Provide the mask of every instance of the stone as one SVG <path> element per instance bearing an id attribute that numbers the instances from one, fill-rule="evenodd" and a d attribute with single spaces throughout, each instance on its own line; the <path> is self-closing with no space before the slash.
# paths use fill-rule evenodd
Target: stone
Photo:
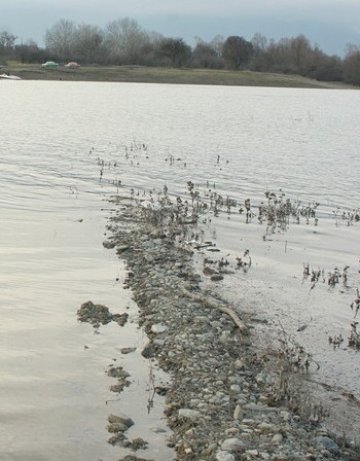
<path id="1" fill-rule="evenodd" d="M 104 248 L 109 249 L 113 249 L 116 245 L 116 241 L 106 240 L 104 242 L 103 240 L 103 244 Z"/>
<path id="2" fill-rule="evenodd" d="M 258 424 L 257 428 L 263 432 L 273 432 L 275 428 L 275 426 L 273 424 L 265 422 L 260 422 L 262 423 Z"/>
<path id="3" fill-rule="evenodd" d="M 155 334 L 159 334 L 164 333 L 167 329 L 167 328 L 164 324 L 158 323 L 160 324 L 153 324 L 151 327 L 151 332 Z"/>
<path id="4" fill-rule="evenodd" d="M 243 361 L 244 360 L 238 359 L 237 359 L 234 364 L 235 368 L 238 370 L 245 369 L 245 365 Z"/>
<path id="5" fill-rule="evenodd" d="M 218 451 L 216 454 L 216 460 L 219 461 L 235 461 L 235 460 L 234 456 L 230 453 L 226 451 Z"/>
<path id="6" fill-rule="evenodd" d="M 128 354 L 133 352 L 137 349 L 134 347 L 123 347 L 125 348 L 121 348 L 120 350 L 122 354 Z"/>
<path id="7" fill-rule="evenodd" d="M 239 432 L 237 427 L 232 427 L 225 430 L 225 432 L 226 435 L 235 435 L 239 433 L 237 432 Z"/>
<path id="8" fill-rule="evenodd" d="M 179 418 L 187 418 L 192 420 L 195 419 L 199 418 L 201 415 L 201 413 L 199 411 L 190 409 L 182 408 L 184 409 L 179 409 L 178 414 Z"/>
<path id="9" fill-rule="evenodd" d="M 244 404 L 244 408 L 248 410 L 250 410 L 254 412 L 261 412 L 265 413 L 272 412 L 278 412 L 278 409 L 274 407 L 270 407 L 266 405 L 262 404 L 250 403 L 245 405 Z"/>
<path id="10" fill-rule="evenodd" d="M 123 432 L 127 431 L 128 427 L 127 425 L 119 423 L 110 423 L 107 428 L 109 433 L 116 433 Z"/>
<path id="11" fill-rule="evenodd" d="M 151 428 L 151 431 L 154 433 L 158 434 L 162 433 L 166 433 L 167 431 L 165 429 L 158 427 L 155 427 Z"/>
<path id="12" fill-rule="evenodd" d="M 235 393 L 241 392 L 240 391 L 241 389 L 239 385 L 237 384 L 233 384 L 230 386 L 230 390 Z"/>
<path id="13" fill-rule="evenodd" d="M 121 245 L 123 246 L 118 246 L 116 251 L 118 255 L 124 252 L 129 249 L 129 246 L 125 245 Z"/>
<path id="14" fill-rule="evenodd" d="M 153 358 L 155 355 L 154 345 L 152 343 L 148 343 L 144 348 L 141 353 L 142 356 L 147 359 Z"/>
<path id="15" fill-rule="evenodd" d="M 281 433 L 279 433 L 275 434 L 272 438 L 272 443 L 276 444 L 280 444 L 283 440 L 283 437 Z"/>
<path id="16" fill-rule="evenodd" d="M 164 339 L 156 338 L 153 340 L 153 344 L 157 346 L 162 347 L 165 345 L 165 341 Z"/>
<path id="17" fill-rule="evenodd" d="M 81 322 L 87 322 L 91 324 L 95 327 L 99 327 L 100 324 L 104 325 L 109 323 L 112 321 L 113 317 L 109 310 L 106 306 L 99 304 L 95 304 L 90 301 L 86 301 L 88 302 L 83 303 L 80 308 L 77 312 L 78 318 Z"/>
<path id="18" fill-rule="evenodd" d="M 120 413 L 119 415 L 115 415 L 113 414 L 109 415 L 108 420 L 110 424 L 122 424 L 129 428 L 130 427 L 133 425 L 134 425 L 134 421 L 131 418 L 124 414 Z"/>
<path id="19" fill-rule="evenodd" d="M 130 376 L 129 373 L 122 369 L 124 368 L 120 367 L 112 367 L 110 368 L 109 368 L 107 373 L 109 377 L 124 379 L 128 378 Z"/>
<path id="20" fill-rule="evenodd" d="M 242 413 L 242 410 L 240 405 L 238 405 L 240 404 L 236 405 L 234 412 L 233 417 L 235 420 L 239 419 Z"/>
<path id="21" fill-rule="evenodd" d="M 245 450 L 245 444 L 239 439 L 234 437 L 234 438 L 225 439 L 221 445 L 221 449 L 224 451 L 233 452 L 241 452 Z"/>
<path id="22" fill-rule="evenodd" d="M 281 411 L 280 414 L 281 418 L 285 421 L 287 422 L 290 421 L 291 417 L 290 412 L 286 411 Z"/>
<path id="23" fill-rule="evenodd" d="M 339 449 L 338 445 L 329 437 L 325 436 L 319 436 L 315 438 L 315 441 L 317 445 L 327 450 L 332 453 L 337 453 Z"/>
<path id="24" fill-rule="evenodd" d="M 220 281 L 224 279 L 224 277 L 220 274 L 215 274 L 213 275 L 212 275 L 210 279 L 212 280 L 210 281 Z"/>
<path id="25" fill-rule="evenodd" d="M 127 313 L 122 313 L 124 314 L 113 314 L 112 319 L 114 321 L 120 325 L 118 326 L 123 326 L 125 325 L 127 321 L 129 316 Z"/>

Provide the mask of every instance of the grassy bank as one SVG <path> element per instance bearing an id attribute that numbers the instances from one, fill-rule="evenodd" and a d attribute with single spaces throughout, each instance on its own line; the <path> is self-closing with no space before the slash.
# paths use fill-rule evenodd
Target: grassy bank
<path id="1" fill-rule="evenodd" d="M 287 87 L 310 88 L 351 88 L 351 86 L 339 83 L 320 82 L 315 80 L 295 75 L 289 75 L 243 71 L 214 70 L 204 69 L 181 69 L 134 66 L 83 66 L 75 70 L 66 69 L 62 67 L 55 69 L 45 69 L 37 64 L 22 64 L 15 62 L 9 62 L 6 68 L 2 70 L 26 80 L 48 80 L 129 82 L 159 83 L 194 84 L 221 85 L 248 86 Z"/>

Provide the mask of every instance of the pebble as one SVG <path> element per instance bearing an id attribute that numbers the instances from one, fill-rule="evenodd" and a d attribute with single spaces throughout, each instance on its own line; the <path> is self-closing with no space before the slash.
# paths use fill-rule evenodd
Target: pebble
<path id="1" fill-rule="evenodd" d="M 151 327 L 151 332 L 155 334 L 159 334 L 164 333 L 167 329 L 167 328 L 164 324 L 158 323 L 160 324 L 153 324 Z"/>
<path id="2" fill-rule="evenodd" d="M 237 370 L 241 370 L 245 369 L 245 364 L 243 360 L 239 359 L 237 359 L 234 364 L 234 365 Z"/>
<path id="3" fill-rule="evenodd" d="M 271 441 L 275 444 L 279 444 L 283 441 L 283 437 L 281 433 L 278 433 L 273 436 Z"/>
<path id="4" fill-rule="evenodd" d="M 162 433 L 166 433 L 166 430 L 162 428 L 156 427 L 152 428 L 151 427 L 151 431 L 154 433 L 158 434 Z"/>
<path id="5" fill-rule="evenodd" d="M 239 439 L 234 437 L 234 438 L 225 439 L 221 445 L 221 449 L 224 451 L 233 452 L 241 452 L 245 450 L 245 444 Z"/>
<path id="6" fill-rule="evenodd" d="M 127 425 L 120 423 L 112 423 L 108 425 L 108 432 L 113 433 L 123 432 L 127 431 L 128 427 Z"/>
<path id="7" fill-rule="evenodd" d="M 338 445 L 330 438 L 326 436 L 319 436 L 315 438 L 315 440 L 316 444 L 322 447 L 332 453 L 337 453 L 339 449 Z"/>
<path id="8" fill-rule="evenodd" d="M 274 431 L 275 427 L 274 425 L 269 423 L 263 422 L 259 424 L 258 424 L 257 428 L 262 431 L 266 431 L 269 432 Z"/>
<path id="9" fill-rule="evenodd" d="M 239 385 L 238 384 L 234 384 L 230 386 L 230 390 L 235 393 L 241 392 L 240 391 L 241 389 Z"/>
<path id="10" fill-rule="evenodd" d="M 244 405 L 244 408 L 255 412 L 278 412 L 278 409 L 273 407 L 269 407 L 269 406 L 262 404 L 251 403 Z"/>
<path id="11" fill-rule="evenodd" d="M 153 344 L 161 347 L 164 346 L 165 342 L 165 340 L 163 340 L 165 339 L 155 338 L 153 342 Z"/>
<path id="12" fill-rule="evenodd" d="M 128 427 L 132 427 L 130 426 L 134 425 L 134 421 L 128 416 L 122 413 L 116 415 L 113 414 L 109 415 L 108 420 L 110 424 L 122 424 Z"/>
<path id="13" fill-rule="evenodd" d="M 230 453 L 226 451 L 218 451 L 216 454 L 216 460 L 219 461 L 235 461 L 235 457 Z"/>
<path id="14" fill-rule="evenodd" d="M 242 413 L 242 410 L 240 405 L 238 405 L 240 404 L 236 405 L 234 412 L 233 417 L 235 420 L 239 419 Z"/>
<path id="15" fill-rule="evenodd" d="M 121 348 L 120 350 L 122 354 L 128 354 L 133 352 L 137 350 L 136 349 L 135 347 L 123 347 L 125 348 Z"/>
<path id="16" fill-rule="evenodd" d="M 199 411 L 190 409 L 182 408 L 184 409 L 179 409 L 178 414 L 179 418 L 187 418 L 192 420 L 197 419 L 201 416 L 201 413 Z"/>

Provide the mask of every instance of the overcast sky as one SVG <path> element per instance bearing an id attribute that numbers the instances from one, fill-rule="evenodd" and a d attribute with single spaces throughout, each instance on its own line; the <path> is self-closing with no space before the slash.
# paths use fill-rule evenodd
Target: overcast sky
<path id="1" fill-rule="evenodd" d="M 60 19 L 70 19 L 77 23 L 85 22 L 103 27 L 111 20 L 126 17 L 134 18 L 146 30 L 159 32 L 167 36 L 181 37 L 192 45 L 196 36 L 208 41 L 217 35 L 240 35 L 249 40 L 258 31 L 267 37 L 276 39 L 305 34 L 313 44 L 318 44 L 326 53 L 342 55 L 347 42 L 360 45 L 360 0 L 0 0 L 0 30 L 6 30 L 18 36 L 22 40 L 33 39 L 42 46 L 46 30 Z"/>

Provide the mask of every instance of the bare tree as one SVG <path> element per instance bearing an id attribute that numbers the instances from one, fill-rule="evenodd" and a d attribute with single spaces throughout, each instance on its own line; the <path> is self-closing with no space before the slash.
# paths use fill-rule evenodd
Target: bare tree
<path id="1" fill-rule="evenodd" d="M 9 32 L 4 30 L 5 31 L 0 32 L 0 55 L 4 56 L 11 53 L 13 50 L 17 37 Z"/>
<path id="2" fill-rule="evenodd" d="M 360 85 L 360 46 L 351 44 L 347 45 L 346 54 L 344 61 L 344 78 L 346 82 L 358 85 Z"/>
<path id="3" fill-rule="evenodd" d="M 143 50 L 148 41 L 147 33 L 141 28 L 135 20 L 128 18 L 120 19 L 108 23 L 104 35 L 104 46 L 108 53 L 110 60 L 120 64 L 135 64 L 139 63 L 143 55 Z"/>
<path id="4" fill-rule="evenodd" d="M 265 52 L 268 42 L 267 38 L 263 35 L 260 33 L 255 33 L 251 40 L 251 42 L 253 46 L 254 52 L 255 54 L 259 54 Z"/>
<path id="5" fill-rule="evenodd" d="M 181 67 L 185 65 L 189 62 L 191 55 L 191 50 L 190 46 L 186 44 L 182 38 L 164 38 L 161 43 L 160 48 L 160 54 L 168 59 L 172 66 L 177 67 Z"/>
<path id="6" fill-rule="evenodd" d="M 225 40 L 223 36 L 221 35 L 216 35 L 209 43 L 210 45 L 215 51 L 218 58 L 222 58 L 223 47 Z"/>
<path id="7" fill-rule="evenodd" d="M 306 73 L 307 68 L 313 52 L 311 45 L 308 39 L 304 35 L 301 35 L 289 40 L 290 50 L 290 55 L 291 55 L 297 72 L 301 74 Z"/>
<path id="8" fill-rule="evenodd" d="M 101 46 L 103 42 L 103 32 L 96 26 L 83 23 L 77 26 L 74 35 L 74 42 L 73 47 L 74 51 L 74 55 L 79 62 L 88 63 L 101 62 L 102 58 L 102 51 Z"/>
<path id="9" fill-rule="evenodd" d="M 200 38 L 196 36 L 197 43 L 192 53 L 192 64 L 194 67 L 207 68 L 223 68 L 223 61 L 218 49 L 216 45 L 213 44 L 213 42 L 206 42 Z"/>
<path id="10" fill-rule="evenodd" d="M 21 63 L 35 63 L 33 62 L 40 63 L 45 60 L 46 56 L 45 50 L 39 47 L 36 42 L 32 40 L 29 40 L 25 43 L 23 43 L 14 47 L 14 54 L 16 58 L 20 59 Z"/>
<path id="11" fill-rule="evenodd" d="M 45 38 L 45 44 L 50 53 L 57 57 L 59 59 L 65 61 L 73 58 L 74 54 L 74 46 L 76 35 L 76 26 L 73 22 L 69 20 L 61 19 L 56 24 L 46 31 Z"/>
<path id="12" fill-rule="evenodd" d="M 246 65 L 249 61 L 253 53 L 253 45 L 242 37 L 236 36 L 230 36 L 225 40 L 223 47 L 223 57 L 226 63 L 229 68 L 238 69 L 242 66 Z"/>

